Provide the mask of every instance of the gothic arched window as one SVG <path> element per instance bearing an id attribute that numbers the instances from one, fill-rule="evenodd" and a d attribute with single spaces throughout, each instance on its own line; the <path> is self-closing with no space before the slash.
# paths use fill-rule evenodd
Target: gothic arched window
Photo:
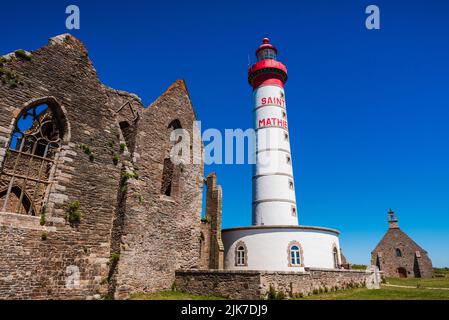
<path id="1" fill-rule="evenodd" d="M 18 117 L 7 149 L 5 158 L 0 175 L 0 211 L 22 214 L 35 215 L 39 214 L 44 204 L 45 197 L 49 190 L 51 170 L 53 166 L 60 147 L 63 136 L 63 126 L 61 121 L 47 104 L 39 104 L 25 109 Z"/>
<path id="2" fill-rule="evenodd" d="M 396 256 L 398 257 L 402 257 L 402 251 L 398 248 L 396 248 L 395 252 L 396 250 Z"/>

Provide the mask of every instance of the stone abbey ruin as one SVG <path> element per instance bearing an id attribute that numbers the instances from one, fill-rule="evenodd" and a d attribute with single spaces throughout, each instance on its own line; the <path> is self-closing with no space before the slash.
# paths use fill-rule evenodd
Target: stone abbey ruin
<path id="1" fill-rule="evenodd" d="M 109 88 L 101 83 L 82 43 L 69 34 L 51 38 L 47 45 L 31 54 L 21 50 L 2 58 L 0 66 L 0 168 L 0 299 L 66 299 L 113 296 L 122 299 L 131 292 L 169 289 L 175 281 L 175 269 L 202 268 L 218 268 L 221 246 L 219 234 L 211 229 L 221 226 L 221 194 L 214 175 L 203 178 L 203 164 L 173 165 L 170 160 L 170 132 L 181 127 L 193 135 L 195 115 L 184 81 L 176 81 L 147 109 L 136 95 Z M 202 220 L 202 192 L 207 179 L 207 218 Z"/>

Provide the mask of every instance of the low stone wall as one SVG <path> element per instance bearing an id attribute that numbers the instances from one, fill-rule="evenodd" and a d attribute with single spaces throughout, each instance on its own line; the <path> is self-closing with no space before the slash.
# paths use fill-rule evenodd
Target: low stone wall
<path id="1" fill-rule="evenodd" d="M 260 298 L 260 272 L 254 271 L 233 271 L 211 270 L 184 270 L 182 271 L 176 271 L 176 278 L 175 282 L 177 289 L 183 291 L 198 295 L 213 296 L 218 296 L 230 299 L 242 299 L 255 300 Z"/>
<path id="2" fill-rule="evenodd" d="M 176 272 L 176 285 L 178 290 L 200 295 L 220 296 L 226 298 L 239 300 L 243 299 L 250 300 L 266 299 L 270 291 L 270 287 L 277 293 L 282 293 L 287 298 L 300 297 L 324 292 L 328 292 L 358 287 L 365 286 L 368 278 L 372 276 L 372 272 L 351 270 L 306 269 L 306 272 L 276 272 L 252 271 L 208 270 L 185 270 Z"/>
<path id="3" fill-rule="evenodd" d="M 266 297 L 271 287 L 277 292 L 282 292 L 287 297 L 299 297 L 326 292 L 341 290 L 358 287 L 365 287 L 367 278 L 372 274 L 366 271 L 344 270 L 314 269 L 306 269 L 305 273 L 289 272 L 265 272 L 260 274 L 261 285 L 260 293 L 262 297 Z"/>

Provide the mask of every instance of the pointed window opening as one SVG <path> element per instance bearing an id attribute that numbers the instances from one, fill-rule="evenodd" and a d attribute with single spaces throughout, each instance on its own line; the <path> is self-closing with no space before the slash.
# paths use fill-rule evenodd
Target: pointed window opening
<path id="1" fill-rule="evenodd" d="M 63 136 L 64 128 L 61 120 L 46 103 L 26 108 L 20 115 L 17 120 L 9 142 L 0 176 L 0 211 L 32 215 L 37 215 L 43 207 L 45 197 L 48 192 L 50 184 L 50 174 L 58 153 Z"/>
<path id="2" fill-rule="evenodd" d="M 173 175 L 174 173 L 174 165 L 170 158 L 166 158 L 165 160 L 164 158 L 164 164 L 162 178 L 161 194 L 162 194 L 169 197 L 172 196 Z"/>

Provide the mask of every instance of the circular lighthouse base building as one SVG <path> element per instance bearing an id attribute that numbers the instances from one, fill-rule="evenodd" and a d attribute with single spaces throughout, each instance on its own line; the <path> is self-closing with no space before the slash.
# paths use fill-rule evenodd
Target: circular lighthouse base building
<path id="1" fill-rule="evenodd" d="M 230 270 L 282 271 L 301 272 L 306 268 L 337 269 L 341 263 L 339 239 L 339 231 L 331 229 L 318 227 L 296 226 L 250 226 L 223 230 L 222 235 L 225 251 L 225 269 Z"/>

